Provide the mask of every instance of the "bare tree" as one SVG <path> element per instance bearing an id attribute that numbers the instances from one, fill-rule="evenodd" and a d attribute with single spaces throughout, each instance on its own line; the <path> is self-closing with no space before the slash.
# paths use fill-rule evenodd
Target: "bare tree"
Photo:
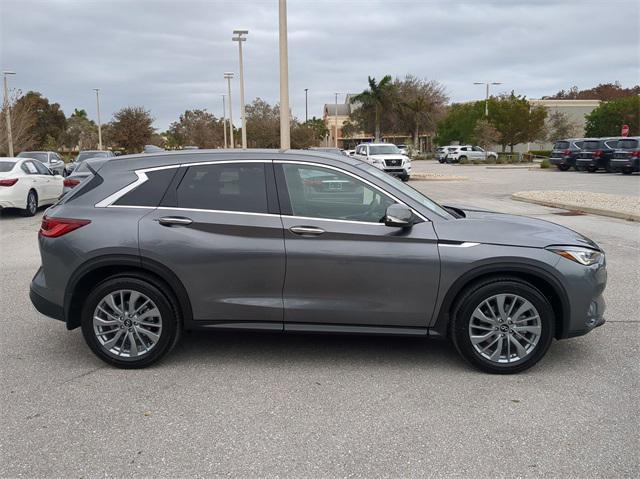
<path id="1" fill-rule="evenodd" d="M 559 139 L 570 138 L 576 135 L 578 130 L 578 126 L 577 123 L 572 121 L 566 113 L 560 111 L 556 111 L 549 114 L 545 125 L 544 136 L 545 139 L 550 142 L 554 142 Z"/>
<path id="2" fill-rule="evenodd" d="M 14 151 L 17 153 L 31 148 L 36 143 L 36 137 L 34 130 L 37 120 L 36 114 L 33 110 L 31 104 L 17 101 L 21 98 L 21 92 L 17 89 L 9 99 L 9 105 L 11 120 L 11 127 Z M 0 151 L 3 155 L 7 155 L 9 150 L 5 117 L 6 113 L 6 107 L 4 104 L 1 111 L 0 124 Z"/>

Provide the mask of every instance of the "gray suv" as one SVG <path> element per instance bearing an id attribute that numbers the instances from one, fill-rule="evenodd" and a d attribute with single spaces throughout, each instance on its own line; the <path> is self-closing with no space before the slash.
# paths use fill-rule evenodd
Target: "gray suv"
<path id="1" fill-rule="evenodd" d="M 145 367 L 167 354 L 176 343 L 182 330 L 261 330 L 291 332 L 358 333 L 450 338 L 461 355 L 474 366 L 491 373 L 515 373 L 530 367 L 543 357 L 553 339 L 581 336 L 604 323 L 605 256 L 597 244 L 572 230 L 538 219 L 440 206 L 409 186 L 365 162 L 347 157 L 308 151 L 245 150 L 237 152 L 196 150 L 88 160 L 93 174 L 46 212 L 39 235 L 42 264 L 31 283 L 31 301 L 41 313 L 65 322 L 68 330 L 80 327 L 91 350 L 106 362 L 124 368 Z"/>

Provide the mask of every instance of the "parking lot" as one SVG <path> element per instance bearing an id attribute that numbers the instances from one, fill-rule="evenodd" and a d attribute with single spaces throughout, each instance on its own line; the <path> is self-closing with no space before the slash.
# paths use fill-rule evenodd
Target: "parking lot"
<path id="1" fill-rule="evenodd" d="M 28 285 L 40 262 L 36 234 L 42 214 L 27 219 L 6 211 L 0 218 L 1 289 L 0 306 L 1 431 L 0 450 L 1 477 L 162 477 L 413 477 L 436 476 L 493 477 L 640 477 L 640 404 L 637 397 L 640 386 L 640 223 L 574 213 L 510 200 L 514 191 L 549 189 L 640 195 L 640 179 L 635 176 L 445 165 L 415 161 L 414 170 L 467 176 L 467 181 L 412 181 L 412 185 L 443 203 L 532 216 L 565 225 L 596 240 L 606 251 L 609 271 L 607 323 L 587 336 L 555 343 L 540 364 L 520 376 L 491 376 L 471 370 L 447 343 L 414 338 L 233 333 L 188 334 L 164 361 L 146 370 L 119 370 L 107 366 L 91 353 L 78 330 L 67 332 L 63 324 L 39 316 L 28 301 Z"/>

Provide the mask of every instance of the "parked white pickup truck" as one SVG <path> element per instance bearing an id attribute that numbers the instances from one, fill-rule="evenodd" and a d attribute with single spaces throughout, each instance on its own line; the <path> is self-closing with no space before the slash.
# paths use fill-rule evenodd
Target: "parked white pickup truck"
<path id="1" fill-rule="evenodd" d="M 368 143 L 358 145 L 353 156 L 354 158 L 369 162 L 372 165 L 387 173 L 398 177 L 403 181 L 408 181 L 411 174 L 411 159 L 405 155 L 401 154 L 399 149 L 393 144 L 387 143 Z"/>

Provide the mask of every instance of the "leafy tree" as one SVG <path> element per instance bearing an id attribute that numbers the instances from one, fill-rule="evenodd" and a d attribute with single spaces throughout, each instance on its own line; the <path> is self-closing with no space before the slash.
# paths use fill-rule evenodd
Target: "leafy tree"
<path id="1" fill-rule="evenodd" d="M 71 149 L 92 149 L 96 147 L 98 143 L 97 125 L 93 121 L 89 120 L 85 111 L 75 109 L 73 114 L 69 118 L 67 122 L 67 127 L 62 137 L 62 143 Z M 103 140 L 105 140 L 105 128 L 103 125 Z"/>
<path id="2" fill-rule="evenodd" d="M 251 147 L 258 148 L 279 148 L 280 142 L 280 128 L 279 105 L 272 105 L 257 97 L 253 102 L 245 107 L 247 131 L 252 133 L 248 137 L 248 142 Z"/>
<path id="3" fill-rule="evenodd" d="M 545 127 L 544 137 L 549 142 L 554 142 L 559 139 L 570 138 L 576 135 L 578 129 L 578 125 L 570 119 L 566 113 L 558 111 L 549 114 Z"/>
<path id="4" fill-rule="evenodd" d="M 438 145 L 448 145 L 456 141 L 462 144 L 473 142 L 473 136 L 477 121 L 483 117 L 485 108 L 483 100 L 478 102 L 460 103 L 451 105 L 446 112 L 444 117 L 437 125 L 437 135 L 435 140 Z"/>
<path id="5" fill-rule="evenodd" d="M 374 111 L 374 121 L 375 141 L 381 141 L 381 121 L 382 115 L 389 107 L 391 91 L 393 87 L 391 75 L 386 75 L 377 83 L 373 77 L 368 77 L 369 89 L 365 90 L 351 99 L 351 103 L 360 103 L 365 107 L 371 107 Z"/>
<path id="6" fill-rule="evenodd" d="M 567 91 L 562 90 L 551 96 L 543 98 L 547 99 L 595 99 L 603 101 L 607 101 L 611 100 L 640 94 L 640 85 L 636 85 L 630 88 L 623 88 L 620 83 L 616 81 L 615 83 L 610 83 L 600 84 L 592 88 L 584 90 L 579 90 L 577 86 L 574 86 Z"/>
<path id="7" fill-rule="evenodd" d="M 486 150 L 496 144 L 500 141 L 500 133 L 487 119 L 483 118 L 476 122 L 471 138 L 473 143 L 481 147 Z"/>
<path id="8" fill-rule="evenodd" d="M 589 137 L 619 136 L 623 125 L 629 125 L 629 136 L 635 136 L 640 135 L 640 97 L 636 95 L 624 98 L 621 98 L 601 104 L 586 116 L 586 122 L 585 135 Z"/>
<path id="9" fill-rule="evenodd" d="M 127 107 L 123 108 L 114 114 L 114 120 L 109 124 L 110 136 L 114 144 L 129 153 L 138 152 L 142 150 L 145 144 L 149 143 L 150 139 L 154 132 L 153 123 L 154 119 L 151 117 L 150 112 L 139 106 L 135 107 Z"/>
<path id="10" fill-rule="evenodd" d="M 35 113 L 32 109 L 32 105 L 26 102 L 19 102 L 18 100 L 21 96 L 21 91 L 15 90 L 8 100 L 8 106 L 11 118 L 11 125 L 14 154 L 30 149 L 34 146 L 36 139 L 33 130 L 37 120 Z M 7 156 L 9 152 L 8 140 L 5 120 L 7 104 L 5 102 L 0 113 L 0 156 Z"/>
<path id="11" fill-rule="evenodd" d="M 313 138 L 314 140 L 314 145 L 319 144 L 319 141 L 324 138 L 328 135 L 329 131 L 325 123 L 322 118 L 318 118 L 314 117 L 305 123 L 310 126 L 313 130 L 314 134 Z M 343 136 L 344 134 L 344 126 L 343 128 Z"/>
<path id="12" fill-rule="evenodd" d="M 500 143 L 504 152 L 508 145 L 512 153 L 516 144 L 537 140 L 544 136 L 544 129 L 547 112 L 546 108 L 541 106 L 532 106 L 525 97 L 512 93 L 490 98 L 489 103 L 489 119 L 500 134 Z"/>
<path id="13" fill-rule="evenodd" d="M 216 148 L 222 146 L 224 139 L 223 122 L 210 113 L 205 110 L 186 110 L 180 117 L 178 121 L 171 124 L 168 132 L 172 139 L 172 145 L 177 146 L 194 145 L 203 148 Z"/>
<path id="14" fill-rule="evenodd" d="M 48 99 L 38 92 L 30 91 L 18 100 L 18 103 L 25 104 L 36 115 L 36 121 L 32 132 L 35 138 L 34 148 L 43 149 L 45 142 L 49 136 L 53 141 L 49 141 L 48 146 L 52 146 L 55 142 L 55 150 L 62 140 L 62 136 L 66 128 L 66 118 L 64 113 L 58 103 L 50 103 Z"/>

